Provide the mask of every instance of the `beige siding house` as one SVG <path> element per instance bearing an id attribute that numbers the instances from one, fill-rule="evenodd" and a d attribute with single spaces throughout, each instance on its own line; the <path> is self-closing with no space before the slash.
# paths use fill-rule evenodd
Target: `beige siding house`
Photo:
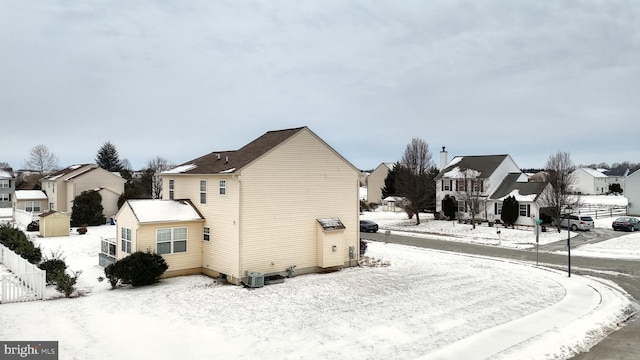
<path id="1" fill-rule="evenodd" d="M 385 180 L 389 172 L 394 169 L 395 163 L 382 163 L 367 176 L 367 202 L 369 203 L 382 204 L 383 200 L 382 195 L 382 189 L 385 185 Z"/>
<path id="2" fill-rule="evenodd" d="M 126 181 L 119 174 L 115 174 L 98 167 L 96 164 L 76 164 L 55 172 L 45 177 L 41 181 L 41 188 L 47 194 L 48 202 L 46 209 L 67 212 L 71 212 L 73 204 L 73 200 L 84 191 L 94 190 L 99 191 L 102 197 L 103 214 L 108 218 L 114 215 L 118 211 L 117 202 L 120 195 L 124 193 L 124 185 Z"/>
<path id="3" fill-rule="evenodd" d="M 21 210 L 34 213 L 39 214 L 47 210 L 46 206 L 47 202 L 47 195 L 43 191 L 39 190 L 16 190 L 14 199 L 13 204 L 13 208 L 17 210 Z"/>
<path id="4" fill-rule="evenodd" d="M 281 274 L 292 268 L 299 274 L 337 269 L 357 263 L 359 231 L 359 171 L 315 134 L 306 127 L 268 132 L 236 151 L 214 152 L 184 163 L 162 174 L 163 184 L 163 199 L 189 199 L 204 219 L 199 231 L 201 259 L 190 258 L 193 264 L 183 266 L 214 277 L 224 277 L 230 282 L 236 284 L 247 281 L 247 273 L 260 273 L 266 275 Z M 122 209 L 116 219 L 118 224 L 137 222 Z M 148 238 L 144 241 L 152 250 L 157 239 Z M 327 227 L 327 219 L 341 223 L 338 227 Z M 135 228 L 139 224 L 127 225 Z"/>
<path id="5" fill-rule="evenodd" d="M 189 200 L 128 200 L 122 207 L 116 215 L 117 222 L 116 229 L 118 240 L 115 259 L 121 259 L 136 251 L 151 251 L 162 255 L 169 266 L 164 276 L 168 277 L 181 275 L 201 273 L 203 225 L 204 219 Z"/>

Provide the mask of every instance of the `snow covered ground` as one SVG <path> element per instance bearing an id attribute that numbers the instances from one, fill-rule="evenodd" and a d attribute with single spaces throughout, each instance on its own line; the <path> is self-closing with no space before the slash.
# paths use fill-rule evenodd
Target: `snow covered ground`
<path id="1" fill-rule="evenodd" d="M 253 290 L 231 285 L 221 285 L 206 276 L 187 276 L 163 280 L 154 286 L 111 290 L 108 282 L 97 279 L 104 274 L 97 264 L 100 237 L 115 237 L 115 226 L 90 227 L 88 234 L 34 240 L 46 251 L 63 251 L 71 271 L 81 270 L 78 289 L 81 296 L 67 300 L 48 286 L 47 301 L 0 304 L 0 340 L 59 340 L 60 359 L 256 359 L 411 359 L 492 358 L 561 359 L 588 348 L 615 328 L 626 316 L 630 303 L 623 291 L 595 279 L 576 276 L 568 279 L 564 273 L 509 261 L 453 254 L 397 245 L 371 242 L 366 255 L 390 263 L 387 267 L 356 267 L 328 274 L 293 277 L 282 283 Z M 504 235 L 504 242 L 514 242 L 511 236 Z"/>

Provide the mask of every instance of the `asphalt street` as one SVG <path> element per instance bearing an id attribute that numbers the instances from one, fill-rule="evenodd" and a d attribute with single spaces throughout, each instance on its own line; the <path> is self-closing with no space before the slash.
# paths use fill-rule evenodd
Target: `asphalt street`
<path id="1" fill-rule="evenodd" d="M 377 233 L 361 233 L 361 239 L 408 245 L 439 250 L 511 259 L 534 263 L 538 261 L 539 265 L 568 271 L 569 256 L 550 253 L 554 251 L 567 249 L 567 241 L 540 246 L 538 253 L 534 250 L 518 250 L 501 248 L 494 246 L 473 244 L 435 239 L 388 234 L 381 230 Z M 608 279 L 615 282 L 631 295 L 636 302 L 640 297 L 640 261 L 592 258 L 571 256 L 571 274 L 588 275 Z M 617 360 L 640 359 L 640 321 L 637 314 L 630 314 L 629 318 L 621 329 L 612 333 L 585 353 L 577 355 L 572 359 L 581 360 Z M 571 238 L 571 249 L 585 244 L 600 242 L 618 236 L 613 230 L 605 229 L 596 229 L 580 234 Z"/>

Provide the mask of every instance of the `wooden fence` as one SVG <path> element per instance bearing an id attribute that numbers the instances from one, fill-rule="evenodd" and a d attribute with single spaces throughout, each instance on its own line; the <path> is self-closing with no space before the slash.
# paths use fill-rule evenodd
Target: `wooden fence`
<path id="1" fill-rule="evenodd" d="M 46 272 L 40 269 L 4 246 L 0 244 L 0 262 L 12 272 L 9 274 L 2 274 L 0 279 L 1 297 L 0 303 L 17 302 L 40 300 L 44 299 L 46 283 Z"/>

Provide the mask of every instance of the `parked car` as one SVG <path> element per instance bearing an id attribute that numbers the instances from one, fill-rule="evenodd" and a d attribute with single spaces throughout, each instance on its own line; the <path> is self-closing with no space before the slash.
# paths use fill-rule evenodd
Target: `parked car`
<path id="1" fill-rule="evenodd" d="M 39 222 L 38 220 L 30 222 L 27 226 L 27 231 L 39 231 Z"/>
<path id="2" fill-rule="evenodd" d="M 377 232 L 378 230 L 378 224 L 372 221 L 368 220 L 360 220 L 360 231 L 363 232 Z"/>
<path id="3" fill-rule="evenodd" d="M 629 231 L 633 231 L 640 230 L 640 220 L 636 218 L 630 217 L 619 217 L 613 221 L 612 226 L 614 231 L 620 230 Z"/>
<path id="4" fill-rule="evenodd" d="M 560 226 L 565 228 L 569 227 L 570 230 L 575 231 L 580 230 L 584 231 L 588 231 L 594 228 L 594 222 L 591 216 L 575 215 L 564 215 L 561 219 Z"/>

